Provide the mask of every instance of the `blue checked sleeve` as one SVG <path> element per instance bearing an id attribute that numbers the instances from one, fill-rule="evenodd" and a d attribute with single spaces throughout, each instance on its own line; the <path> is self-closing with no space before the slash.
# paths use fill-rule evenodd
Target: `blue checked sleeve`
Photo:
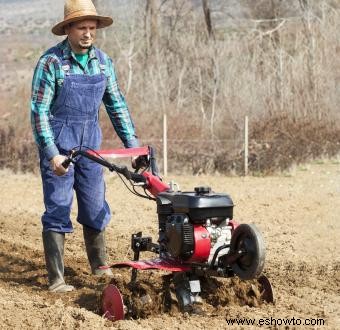
<path id="1" fill-rule="evenodd" d="M 35 70 L 32 83 L 31 104 L 31 124 L 35 140 L 39 148 L 49 160 L 60 153 L 59 152 L 55 144 L 52 130 L 49 121 L 50 108 L 55 94 L 55 71 L 53 63 L 53 58 L 48 56 L 44 56 L 40 58 Z"/>
<path id="2" fill-rule="evenodd" d="M 107 112 L 110 118 L 112 124 L 117 134 L 120 138 L 126 148 L 139 147 L 139 142 L 135 132 L 135 128 L 128 108 L 124 97 L 120 90 L 117 79 L 116 73 L 111 59 L 107 57 L 106 65 L 107 85 L 104 95 L 103 100 Z"/>

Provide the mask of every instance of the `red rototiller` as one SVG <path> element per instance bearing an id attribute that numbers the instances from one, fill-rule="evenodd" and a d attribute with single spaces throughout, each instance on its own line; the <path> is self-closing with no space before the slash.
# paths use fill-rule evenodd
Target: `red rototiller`
<path id="1" fill-rule="evenodd" d="M 98 151 L 81 149 L 73 150 L 64 164 L 65 168 L 80 156 L 86 157 L 125 177 L 131 184 L 133 194 L 156 201 L 159 227 L 159 237 L 157 243 L 152 242 L 152 237 L 143 237 L 141 232 L 132 235 L 131 246 L 135 256 L 132 261 L 117 262 L 109 267 L 132 267 L 131 283 L 136 282 L 138 270 L 157 269 L 172 272 L 176 295 L 179 305 L 183 311 L 189 311 L 191 307 L 201 301 L 200 293 L 201 289 L 199 279 L 203 276 L 221 277 L 225 278 L 235 276 L 243 280 L 249 280 L 257 278 L 263 288 L 261 293 L 266 301 L 273 301 L 272 289 L 268 279 L 261 273 L 263 269 L 265 260 L 265 249 L 263 239 L 261 234 L 254 224 L 238 224 L 233 218 L 233 202 L 230 196 L 226 194 L 213 192 L 210 187 L 202 186 L 196 187 L 193 191 L 181 192 L 176 184 L 165 184 L 159 176 L 153 150 L 150 146 L 137 148 Z M 113 321 L 124 319 L 124 303 L 122 295 L 115 285 L 111 284 L 104 289 L 102 297 L 102 310 L 105 317 Z M 138 156 L 136 169 L 133 173 L 125 166 L 118 166 L 109 162 L 106 158 L 134 157 Z M 153 252 L 157 255 L 154 259 L 146 260 L 140 260 L 140 254 L 143 250 Z"/>

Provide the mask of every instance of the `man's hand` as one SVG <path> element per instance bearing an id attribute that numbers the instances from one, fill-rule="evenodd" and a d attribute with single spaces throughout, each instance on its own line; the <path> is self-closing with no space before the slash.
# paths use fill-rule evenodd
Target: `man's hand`
<path id="1" fill-rule="evenodd" d="M 62 162 L 68 158 L 62 155 L 55 155 L 50 161 L 51 167 L 53 171 L 57 176 L 61 176 L 68 172 L 68 168 L 66 169 L 62 166 Z"/>
<path id="2" fill-rule="evenodd" d="M 137 170 L 141 168 L 146 168 L 147 166 L 147 160 L 146 156 L 134 156 L 136 157 L 132 157 L 131 160 L 132 168 L 137 169 Z"/>
<path id="3" fill-rule="evenodd" d="M 136 161 L 138 157 L 139 156 L 134 156 L 136 157 L 132 157 L 131 160 L 131 164 L 133 169 L 136 169 Z"/>

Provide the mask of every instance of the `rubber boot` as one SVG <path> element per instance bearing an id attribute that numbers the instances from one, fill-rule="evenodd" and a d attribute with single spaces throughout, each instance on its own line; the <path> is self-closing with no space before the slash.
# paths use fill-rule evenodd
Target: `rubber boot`
<path id="1" fill-rule="evenodd" d="M 91 268 L 92 274 L 100 276 L 105 275 L 112 276 L 113 274 L 110 268 L 100 268 L 107 266 L 106 259 L 105 235 L 105 231 L 98 231 L 89 227 L 84 225 L 83 228 L 84 239 L 88 258 Z"/>
<path id="2" fill-rule="evenodd" d="M 52 231 L 42 232 L 43 243 L 45 255 L 46 266 L 48 274 L 49 286 L 49 291 L 61 293 L 73 291 L 74 287 L 65 283 L 64 278 L 64 247 L 65 235 L 66 234 Z"/>

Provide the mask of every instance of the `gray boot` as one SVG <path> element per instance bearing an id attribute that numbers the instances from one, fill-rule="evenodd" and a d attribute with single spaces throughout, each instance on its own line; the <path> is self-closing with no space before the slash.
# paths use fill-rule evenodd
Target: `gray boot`
<path id="1" fill-rule="evenodd" d="M 48 272 L 49 288 L 48 289 L 53 292 L 63 293 L 66 292 L 73 291 L 74 287 L 70 285 L 66 285 L 64 278 L 64 247 L 65 235 L 66 234 L 52 231 L 42 232 L 43 243 L 45 255 L 46 264 L 47 272 Z"/>
<path id="2" fill-rule="evenodd" d="M 107 266 L 106 259 L 105 235 L 105 231 L 98 231 L 89 227 L 84 225 L 83 228 L 84 239 L 88 258 L 91 268 L 92 274 L 101 276 L 102 275 L 107 275 L 112 276 L 113 274 L 110 268 L 102 269 L 99 267 L 103 266 Z"/>

